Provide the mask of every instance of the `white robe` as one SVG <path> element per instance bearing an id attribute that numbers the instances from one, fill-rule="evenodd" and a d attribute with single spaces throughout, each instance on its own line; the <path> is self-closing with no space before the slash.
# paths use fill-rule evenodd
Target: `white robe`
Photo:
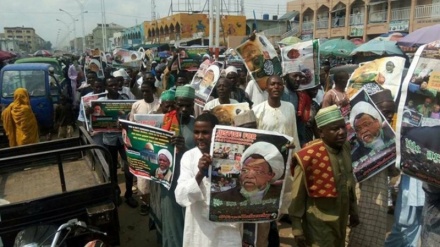
<path id="1" fill-rule="evenodd" d="M 270 107 L 267 100 L 257 105 L 252 108 L 257 119 L 258 129 L 278 132 L 278 133 L 286 135 L 293 137 L 293 143 L 295 146 L 294 153 L 301 149 L 297 132 L 296 117 L 295 113 L 296 113 L 295 107 L 289 102 L 281 101 L 281 106 L 277 108 Z M 283 197 L 280 208 L 280 212 L 283 214 L 287 214 L 292 198 L 291 194 L 293 182 L 293 178 L 290 171 L 290 167 L 286 167 L 286 174 Z"/>
<path id="2" fill-rule="evenodd" d="M 197 147 L 185 152 L 181 160 L 181 170 L 177 186 L 175 192 L 177 203 L 186 208 L 183 243 L 183 247 L 191 247 L 200 246 L 209 247 L 242 246 L 242 223 L 218 223 L 209 221 L 208 217 L 210 188 L 209 179 L 205 177 L 199 185 L 195 178 L 198 171 L 198 162 L 202 155 L 201 151 Z"/>
<path id="3" fill-rule="evenodd" d="M 253 103 L 253 106 L 255 106 L 267 100 L 268 99 L 268 95 L 267 91 L 261 89 L 255 81 L 256 80 L 250 80 L 247 85 L 245 91 L 248 95 Z"/>

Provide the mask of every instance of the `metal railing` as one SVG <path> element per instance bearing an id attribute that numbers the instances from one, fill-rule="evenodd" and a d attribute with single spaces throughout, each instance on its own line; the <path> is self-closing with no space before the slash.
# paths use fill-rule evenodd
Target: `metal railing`
<path id="1" fill-rule="evenodd" d="M 299 29 L 298 24 L 296 24 L 292 26 L 292 29 L 285 33 L 281 35 L 281 39 L 283 39 L 287 37 L 294 36 L 295 36 L 299 33 Z"/>
<path id="2" fill-rule="evenodd" d="M 283 25 L 278 25 L 277 27 L 264 30 L 264 34 L 267 36 L 279 36 L 285 33 L 286 31 L 286 27 Z"/>
<path id="3" fill-rule="evenodd" d="M 331 21 L 332 21 L 332 28 L 345 27 L 345 17 L 333 17 Z"/>
<path id="4" fill-rule="evenodd" d="M 327 29 L 328 27 L 329 19 L 327 18 L 319 20 L 318 20 L 316 24 L 317 25 L 317 29 Z"/>
<path id="5" fill-rule="evenodd" d="M 369 23 L 377 23 L 386 22 L 387 20 L 387 11 L 385 10 L 382 11 L 372 12 L 369 13 Z"/>
<path id="6" fill-rule="evenodd" d="M 404 20 L 409 20 L 410 16 L 411 9 L 410 7 L 407 7 L 403 8 L 391 9 L 391 21 Z"/>
<path id="7" fill-rule="evenodd" d="M 440 4 L 430 4 L 428 5 L 424 5 L 416 6 L 415 11 L 415 19 L 420 19 L 436 17 L 440 17 Z"/>
<path id="8" fill-rule="evenodd" d="M 314 24 L 313 22 L 309 21 L 307 22 L 303 22 L 302 26 L 302 30 L 313 30 Z"/>
<path id="9" fill-rule="evenodd" d="M 350 17 L 350 26 L 352 26 L 363 25 L 364 23 L 364 15 L 365 17 L 364 13 L 360 13 L 356 14 L 351 14 Z"/>

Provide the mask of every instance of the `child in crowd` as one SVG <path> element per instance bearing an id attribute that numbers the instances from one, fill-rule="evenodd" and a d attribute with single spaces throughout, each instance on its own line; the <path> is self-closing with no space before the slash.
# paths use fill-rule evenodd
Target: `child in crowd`
<path id="1" fill-rule="evenodd" d="M 431 114 L 430 118 L 436 119 L 440 119 L 440 106 L 439 104 L 435 104 L 433 107 L 433 112 L 431 112 Z"/>
<path id="2" fill-rule="evenodd" d="M 68 97 L 64 95 L 60 95 L 60 99 L 59 100 L 60 104 L 56 107 L 55 114 L 55 126 L 58 130 L 58 138 L 62 138 L 71 137 L 73 136 L 73 127 L 75 123 L 75 118 L 73 108 L 69 98 Z"/>

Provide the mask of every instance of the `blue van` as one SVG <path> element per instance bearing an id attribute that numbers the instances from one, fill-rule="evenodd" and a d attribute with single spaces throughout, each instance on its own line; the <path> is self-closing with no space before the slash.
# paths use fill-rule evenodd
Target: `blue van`
<path id="1" fill-rule="evenodd" d="M 3 109 L 9 105 L 14 99 L 14 93 L 17 88 L 26 88 L 30 96 L 31 107 L 35 115 L 41 130 L 52 130 L 54 123 L 54 104 L 57 104 L 60 96 L 60 85 L 50 85 L 49 70 L 51 64 L 35 63 L 28 63 L 24 64 L 14 64 L 6 65 L 0 72 L 0 103 Z"/>

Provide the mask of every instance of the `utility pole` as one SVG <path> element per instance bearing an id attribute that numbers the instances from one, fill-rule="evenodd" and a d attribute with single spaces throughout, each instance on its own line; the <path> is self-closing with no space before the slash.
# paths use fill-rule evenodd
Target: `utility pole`
<path id="1" fill-rule="evenodd" d="M 213 15 L 213 1 L 215 0 L 206 0 L 208 1 L 209 15 L 209 49 L 212 54 L 213 52 L 213 34 L 214 30 Z"/>
<path id="2" fill-rule="evenodd" d="M 85 54 L 86 49 L 85 36 L 85 28 L 84 17 L 84 13 L 87 13 L 87 11 L 84 11 L 84 6 L 83 1 L 77 0 L 75 1 L 79 4 L 81 13 L 82 30 L 82 34 L 83 38 L 82 39 L 82 49 Z"/>
<path id="3" fill-rule="evenodd" d="M 101 0 L 101 4 L 102 18 L 102 35 L 103 49 L 105 53 L 107 50 L 107 32 L 106 34 L 107 29 L 106 25 L 105 8 L 105 4 L 104 0 Z"/>
<path id="4" fill-rule="evenodd" d="M 221 4 L 221 0 L 215 0 L 216 10 L 215 8 L 216 13 L 215 30 L 215 56 L 216 60 L 218 59 L 219 55 L 219 44 L 220 36 L 219 38 L 220 32 L 220 14 Z"/>
<path id="5" fill-rule="evenodd" d="M 151 19 L 153 22 L 156 21 L 156 7 L 155 0 L 151 0 Z"/>

